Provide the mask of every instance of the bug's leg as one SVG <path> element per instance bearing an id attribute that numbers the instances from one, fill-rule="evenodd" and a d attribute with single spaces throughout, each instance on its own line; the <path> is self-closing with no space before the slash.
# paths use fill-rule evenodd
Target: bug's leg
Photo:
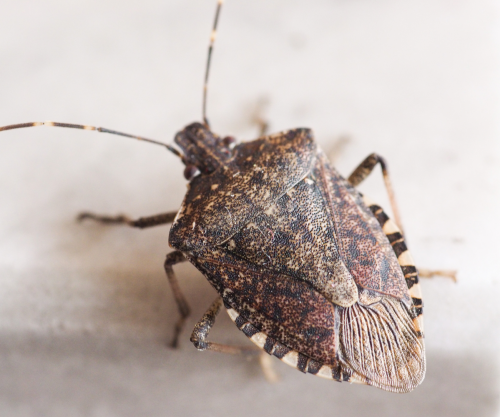
<path id="1" fill-rule="evenodd" d="M 388 171 L 387 164 L 383 158 L 377 154 L 373 153 L 366 158 L 353 172 L 348 178 L 348 182 L 353 186 L 356 186 L 366 179 L 373 170 L 375 166 L 379 163 L 381 167 L 386 188 L 388 193 L 391 206 L 394 215 L 394 219 L 396 224 L 400 230 L 402 235 L 404 236 L 402 225 L 394 193 Z M 456 282 L 456 271 L 448 270 L 428 270 L 424 269 L 419 271 L 420 277 L 429 278 L 436 276 L 440 276 L 450 278 Z M 378 207 L 379 211 L 382 212 L 382 208 Z"/>
<path id="2" fill-rule="evenodd" d="M 208 334 L 213 325 L 222 305 L 222 300 L 219 296 L 212 304 L 207 311 L 194 327 L 190 340 L 199 351 L 208 350 L 224 353 L 233 354 L 253 354 L 260 353 L 259 357 L 259 361 L 265 377 L 270 382 L 277 382 L 279 378 L 275 371 L 269 354 L 254 346 L 234 346 L 216 343 L 207 341 Z"/>
<path id="3" fill-rule="evenodd" d="M 185 321 L 190 313 L 190 308 L 180 288 L 176 277 L 173 270 L 173 265 L 186 261 L 186 259 L 181 251 L 175 251 L 168 254 L 167 255 L 164 266 L 175 300 L 177 304 L 180 315 L 181 316 L 176 323 L 174 330 L 174 336 L 170 345 L 175 349 L 178 345 L 178 338 L 184 326 Z"/>
<path id="4" fill-rule="evenodd" d="M 347 135 L 341 135 L 336 138 L 332 146 L 328 151 L 327 154 L 328 160 L 331 164 L 335 165 L 335 163 L 344 150 L 346 146 L 351 140 L 351 138 Z"/>
<path id="5" fill-rule="evenodd" d="M 259 358 L 260 364 L 266 380 L 272 383 L 278 382 L 280 378 L 279 377 L 274 368 L 273 363 L 274 363 L 272 358 L 267 352 L 263 351 L 260 355 Z"/>
<path id="6" fill-rule="evenodd" d="M 78 222 L 89 219 L 105 224 L 119 224 L 139 228 L 141 229 L 165 224 L 172 223 L 176 216 L 177 212 L 164 213 L 146 217 L 142 217 L 134 220 L 125 215 L 110 216 L 104 215 L 99 215 L 89 212 L 82 212 L 77 217 Z"/>
<path id="7" fill-rule="evenodd" d="M 215 322 L 216 318 L 220 311 L 222 304 L 222 300 L 219 296 L 212 304 L 203 316 L 194 327 L 190 340 L 199 351 L 207 350 L 230 354 L 253 353 L 258 353 L 262 351 L 255 346 L 234 346 L 216 343 L 207 341 L 208 335 Z"/>
<path id="8" fill-rule="evenodd" d="M 262 118 L 259 118 L 255 120 L 259 127 L 259 137 L 266 135 L 266 134 L 268 130 L 269 124 L 266 120 Z"/>
<path id="9" fill-rule="evenodd" d="M 451 278 L 454 282 L 457 282 L 457 278 L 456 275 L 457 271 L 451 270 L 435 270 L 423 269 L 419 268 L 419 277 L 422 278 L 431 278 L 435 276 L 439 276 L 447 278 Z"/>
<path id="10" fill-rule="evenodd" d="M 363 180 L 367 178 L 377 164 L 380 164 L 386 188 L 389 198 L 395 221 L 397 225 L 403 234 L 402 224 L 393 189 L 390 179 L 386 162 L 383 158 L 375 153 L 372 153 L 358 166 L 348 178 L 348 182 L 353 186 L 359 185 Z"/>
<path id="11" fill-rule="evenodd" d="M 264 116 L 265 111 L 268 104 L 268 97 L 261 97 L 258 101 L 252 116 L 252 122 L 258 126 L 259 130 L 259 137 L 266 135 L 268 131 L 269 127 L 269 123 Z"/>

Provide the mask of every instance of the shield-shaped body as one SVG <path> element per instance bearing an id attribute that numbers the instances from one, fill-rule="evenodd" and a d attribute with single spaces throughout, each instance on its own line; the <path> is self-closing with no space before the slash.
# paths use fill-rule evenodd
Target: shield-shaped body
<path id="1" fill-rule="evenodd" d="M 192 124 L 178 135 L 177 142 L 201 169 L 202 173 L 191 180 L 187 194 L 170 232 L 169 244 L 184 253 L 218 291 L 230 315 L 240 329 L 263 349 L 302 371 L 337 380 L 364 383 L 397 392 L 409 392 L 422 381 L 425 373 L 425 361 L 420 290 L 415 272 L 410 279 L 405 279 L 405 273 L 414 268 L 400 232 L 379 207 L 371 204 L 332 167 L 316 144 L 309 129 L 295 129 L 241 144 L 230 151 L 217 146 L 222 142 L 210 132 L 212 142 L 205 137 L 202 148 L 196 139 L 186 144 L 186 137 L 207 136 L 202 125 Z"/>

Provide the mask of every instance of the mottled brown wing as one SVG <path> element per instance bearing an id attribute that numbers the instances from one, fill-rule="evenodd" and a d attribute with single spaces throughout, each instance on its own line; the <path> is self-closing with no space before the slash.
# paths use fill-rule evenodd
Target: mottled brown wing
<path id="1" fill-rule="evenodd" d="M 220 248 L 213 250 L 199 250 L 188 258 L 208 279 L 221 295 L 225 304 L 230 306 L 261 331 L 274 338 L 283 344 L 323 363 L 334 364 L 336 360 L 335 306 L 305 282 L 262 268 Z"/>
<path id="2" fill-rule="evenodd" d="M 370 305 L 363 305 L 359 302 L 348 308 L 336 306 L 305 282 L 262 268 L 220 248 L 209 251 L 200 251 L 193 254 L 190 260 L 208 279 L 221 295 L 226 305 L 233 309 L 246 321 L 252 324 L 255 329 L 287 348 L 296 351 L 303 360 L 292 366 L 304 372 L 308 367 L 303 364 L 313 360 L 316 371 L 328 367 L 332 379 L 369 384 L 392 392 L 408 392 L 415 388 L 422 380 L 425 373 L 425 359 L 423 347 L 409 311 L 403 303 L 391 297 L 379 297 Z M 282 359 L 278 351 L 276 356 Z M 254 335 L 245 333 L 249 337 Z"/>
<path id="3" fill-rule="evenodd" d="M 191 182 L 187 193 L 171 229 L 169 241 L 172 247 L 185 251 L 205 245 L 217 245 L 227 240 L 260 211 L 265 209 L 275 200 L 307 175 L 316 154 L 316 145 L 309 129 L 296 129 L 268 136 L 237 146 L 234 151 L 234 158 L 211 174 L 195 177 Z"/>
<path id="4" fill-rule="evenodd" d="M 363 288 L 376 291 L 383 294 L 390 295 L 405 302 L 407 306 L 411 307 L 411 300 L 403 273 L 393 250 L 386 236 L 377 220 L 363 201 L 361 194 L 350 185 L 334 168 L 330 166 L 324 154 L 320 153 L 316 164 L 313 170 L 313 175 L 322 194 L 326 209 L 329 213 L 333 224 L 336 245 L 343 261 L 357 285 Z"/>
<path id="5" fill-rule="evenodd" d="M 332 218 L 336 244 L 342 259 L 361 291 L 358 302 L 346 308 L 338 307 L 339 317 L 338 321 L 341 359 L 344 364 L 366 379 L 367 383 L 390 391 L 407 392 L 413 389 L 423 380 L 425 373 L 425 352 L 421 333 L 406 281 L 396 255 L 379 222 L 363 201 L 362 196 L 342 178 L 328 162 L 323 154 L 319 154 L 318 161 L 313 170 L 312 175 L 317 182 Z"/>
<path id="6" fill-rule="evenodd" d="M 274 272 L 307 282 L 330 301 L 339 306 L 348 307 L 358 300 L 358 286 L 400 299 L 410 306 L 411 301 L 402 271 L 394 252 L 376 219 L 362 201 L 358 192 L 324 162 L 324 156 L 319 154 L 309 175 L 269 205 L 266 210 L 255 211 L 254 216 L 223 244 L 225 250 Z"/>

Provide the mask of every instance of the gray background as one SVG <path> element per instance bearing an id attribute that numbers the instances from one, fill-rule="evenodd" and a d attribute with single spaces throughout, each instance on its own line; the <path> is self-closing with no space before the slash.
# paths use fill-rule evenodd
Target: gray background
<path id="1" fill-rule="evenodd" d="M 395 395 L 368 387 L 334 383 L 301 374 L 276 360 L 281 382 L 269 385 L 255 360 L 196 351 L 188 341 L 191 328 L 216 295 L 196 269 L 186 264 L 175 268 L 193 311 L 178 351 L 165 348 L 178 314 L 161 265 L 168 248 L 168 227 L 142 231 L 74 223 L 74 216 L 82 209 L 139 216 L 178 209 L 185 189 L 181 163 L 161 148 L 108 135 L 52 128 L 36 128 L 0 134 L 0 415 L 5 416 L 92 416 L 269 415 L 275 413 L 291 415 L 489 416 L 498 415 L 500 326 L 499 288 L 500 136 L 500 2 L 489 0 L 373 0 L 231 1 L 224 5 L 212 69 L 209 115 L 214 131 L 252 140 L 258 131 L 250 120 L 259 100 L 268 99 L 267 113 L 272 131 L 301 126 L 312 127 L 321 146 L 330 153 L 339 137 L 348 137 L 335 164 L 345 176 L 370 152 L 376 151 L 388 159 L 413 257 L 421 267 L 458 269 L 459 284 L 440 278 L 423 282 L 429 372 L 422 386 L 411 394 Z M 215 1 L 199 0 L 88 1 L 2 0 L 0 34 L 0 125 L 39 120 L 93 124 L 168 141 L 185 125 L 201 117 L 202 80 Z M 224 314 L 213 332 L 213 339 L 234 343 L 249 343 Z M 362 185 L 361 190 L 388 207 L 379 173 Z"/>

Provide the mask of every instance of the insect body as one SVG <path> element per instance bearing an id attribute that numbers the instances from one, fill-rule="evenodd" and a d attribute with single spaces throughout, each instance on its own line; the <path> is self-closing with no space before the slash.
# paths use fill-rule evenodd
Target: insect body
<path id="1" fill-rule="evenodd" d="M 176 136 L 176 142 L 184 151 L 186 158 L 198 167 L 200 174 L 191 179 L 188 192 L 171 228 L 169 242 L 202 272 L 217 290 L 236 325 L 261 348 L 302 371 L 337 380 L 365 383 L 396 392 L 406 392 L 416 387 L 424 377 L 425 363 L 418 278 L 400 231 L 378 206 L 370 203 L 330 166 L 324 154 L 318 149 L 309 129 L 295 129 L 268 136 L 229 149 L 224 141 L 201 124 L 193 123 Z M 366 163 L 351 176 L 355 182 Z M 200 343 L 196 329 L 192 341 Z M 205 348 L 203 339 L 198 347 Z M 376 158 L 370 156 L 371 166 Z M 405 273 L 412 278 L 405 281 Z"/>
<path id="2" fill-rule="evenodd" d="M 201 271 L 218 292 L 218 297 L 195 327 L 190 339 L 198 349 L 235 353 L 244 349 L 207 341 L 208 334 L 223 304 L 234 322 L 259 348 L 304 372 L 335 380 L 369 384 L 389 391 L 409 392 L 424 379 L 425 369 L 421 296 L 417 272 L 403 238 L 384 159 L 374 154 L 366 158 L 347 180 L 340 176 L 317 146 L 309 129 L 294 129 L 271 135 L 264 135 L 253 141 L 239 144 L 231 137 L 221 137 L 211 131 L 205 115 L 206 89 L 205 83 L 203 123 L 193 123 L 177 134 L 174 141 L 183 151 L 155 141 L 145 140 L 163 146 L 181 158 L 186 167 L 184 174 L 189 181 L 188 191 L 179 211 L 132 220 L 125 216 L 113 217 L 82 213 L 80 219 L 90 218 L 106 223 L 122 223 L 141 228 L 173 222 L 168 241 L 175 250 L 167 255 L 165 269 L 181 314 L 172 344 L 176 346 L 189 309 L 173 270 L 175 264 L 188 260 Z M 377 164 L 381 164 L 396 220 L 392 222 L 380 207 L 364 198 L 354 187 L 366 178 Z M 47 123 L 52 126 L 88 129 L 142 139 L 138 137 L 102 128 L 62 123 Z M 0 128 L 4 130 L 36 126 L 42 123 L 24 123 Z M 214 33 L 221 4 L 219 0 L 214 27 Z M 211 37 L 208 62 L 215 36 Z"/>

